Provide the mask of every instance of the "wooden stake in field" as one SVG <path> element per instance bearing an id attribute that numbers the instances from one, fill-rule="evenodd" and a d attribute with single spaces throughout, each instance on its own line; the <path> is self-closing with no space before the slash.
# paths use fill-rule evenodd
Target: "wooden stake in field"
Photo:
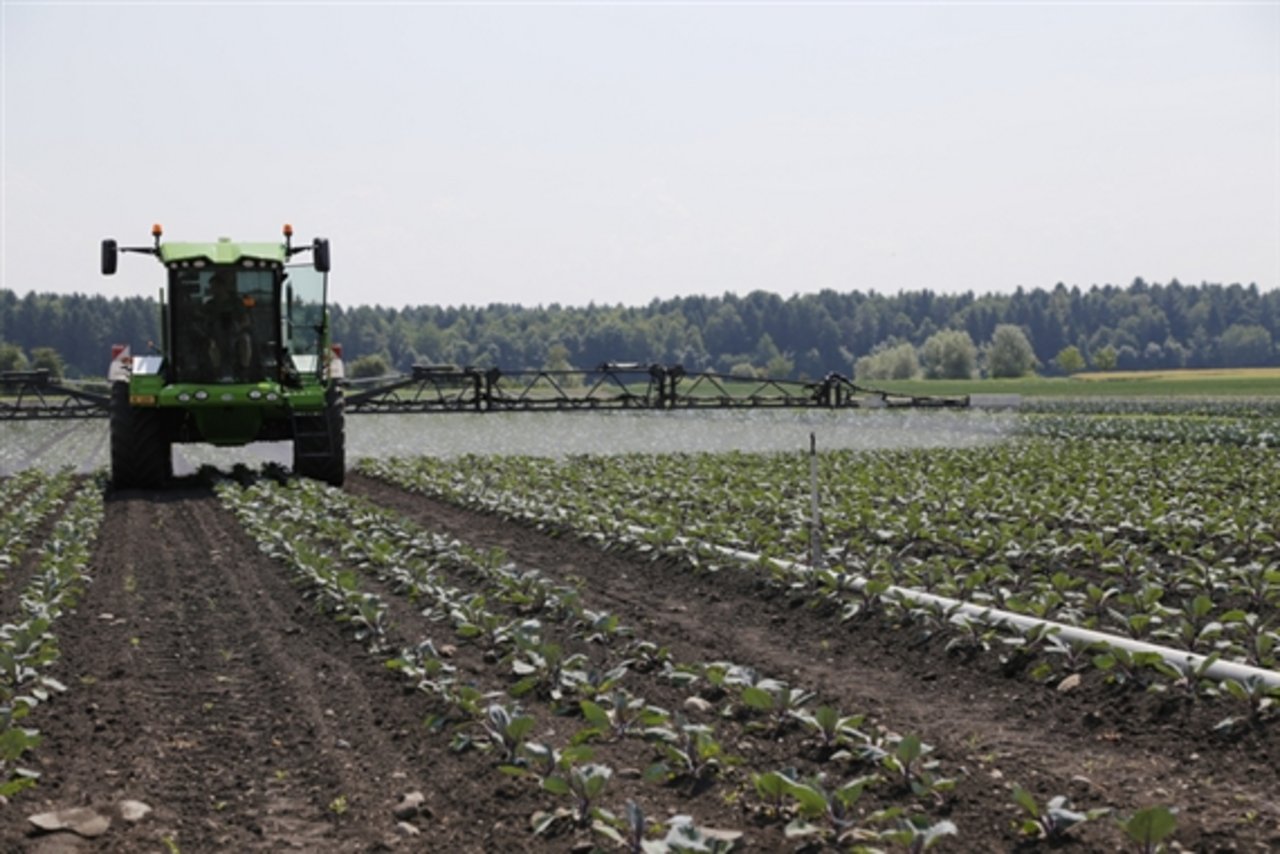
<path id="1" fill-rule="evenodd" d="M 824 564 L 821 542 L 818 493 L 818 475 L 816 449 L 816 433 L 810 432 L 810 470 L 811 494 L 810 547 L 811 556 L 810 565 L 815 568 L 822 568 Z"/>

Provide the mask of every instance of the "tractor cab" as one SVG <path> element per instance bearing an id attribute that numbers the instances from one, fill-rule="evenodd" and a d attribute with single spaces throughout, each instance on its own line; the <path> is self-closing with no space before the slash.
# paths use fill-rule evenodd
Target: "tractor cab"
<path id="1" fill-rule="evenodd" d="M 326 275 L 311 264 L 277 264 L 244 258 L 240 263 L 224 265 L 191 265 L 179 263 L 170 267 L 165 329 L 166 378 L 169 382 L 211 384 L 277 382 L 287 387 L 298 387 L 303 377 L 319 377 L 324 365 Z"/>

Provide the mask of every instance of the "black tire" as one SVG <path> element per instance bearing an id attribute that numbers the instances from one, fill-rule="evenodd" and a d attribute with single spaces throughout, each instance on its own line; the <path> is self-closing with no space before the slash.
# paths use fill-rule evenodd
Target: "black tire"
<path id="1" fill-rule="evenodd" d="M 163 486 L 172 476 L 172 443 L 163 414 L 158 411 L 132 407 L 129 402 L 129 383 L 116 381 L 112 387 L 110 425 L 112 484 L 116 489 L 135 488 L 157 488 Z"/>
<path id="2" fill-rule="evenodd" d="M 294 438 L 294 471 L 297 475 L 341 487 L 345 479 L 345 401 L 340 389 L 336 384 L 331 384 L 325 394 L 326 407 L 322 414 L 294 417 L 300 434 Z"/>

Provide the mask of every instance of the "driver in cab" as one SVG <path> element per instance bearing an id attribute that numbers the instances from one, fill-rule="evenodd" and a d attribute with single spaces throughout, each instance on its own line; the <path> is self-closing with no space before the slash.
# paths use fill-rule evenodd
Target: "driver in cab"
<path id="1" fill-rule="evenodd" d="M 252 327 L 248 307 L 237 291 L 234 272 L 224 271 L 215 272 L 210 281 L 210 291 L 202 306 L 208 340 L 208 357 L 210 363 L 223 381 L 246 379 L 252 365 L 253 353 Z"/>

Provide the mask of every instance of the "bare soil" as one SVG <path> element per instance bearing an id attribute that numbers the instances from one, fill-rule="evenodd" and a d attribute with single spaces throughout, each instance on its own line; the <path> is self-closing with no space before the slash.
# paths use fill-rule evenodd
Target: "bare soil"
<path id="1" fill-rule="evenodd" d="M 529 831 L 532 812 L 556 805 L 533 781 L 506 777 L 488 756 L 450 751 L 450 736 L 425 728 L 431 705 L 292 585 L 282 567 L 262 555 L 207 488 L 189 486 L 163 492 L 121 492 L 110 495 L 91 570 L 94 581 L 75 612 L 55 625 L 62 655 L 52 671 L 70 690 L 37 711 L 44 742 L 25 762 L 42 774 L 39 786 L 0 806 L 0 851 L 587 851 L 593 837 L 584 829 L 539 838 Z M 669 562 L 610 552 L 417 496 L 354 474 L 347 488 L 434 530 L 478 546 L 503 548 L 518 565 L 579 584 L 588 607 L 607 609 L 668 647 L 676 661 L 731 660 L 818 692 L 823 702 L 868 715 L 868 724 L 919 735 L 934 746 L 941 772 L 959 781 L 930 811 L 960 827 L 938 850 L 991 851 L 1048 847 L 1020 837 L 1010 791 L 1016 782 L 1043 800 L 1064 793 L 1080 809 L 1107 807 L 1122 815 L 1155 803 L 1179 808 L 1175 847 L 1198 851 L 1280 851 L 1280 752 L 1275 721 L 1223 738 L 1212 726 L 1229 712 L 1221 706 L 1114 688 L 1092 674 L 1067 693 L 1033 681 L 991 652 L 968 656 L 948 653 L 941 638 L 877 617 L 845 623 L 746 570 L 699 574 Z M 646 805 L 646 812 L 689 811 L 702 825 L 743 830 L 745 851 L 797 850 L 764 815 L 745 777 L 729 775 L 707 787 L 672 787 Z M 728 745 L 753 769 L 814 766 L 795 738 L 775 740 L 727 721 Z M 95 838 L 36 832 L 28 815 L 83 805 L 111 818 L 109 830 Z M 1079 851 L 1119 851 L 1125 841 L 1114 820 L 1104 819 L 1073 830 L 1062 847 Z M 393 610 L 393 632 L 401 643 L 444 632 L 404 603 Z M 424 808 L 402 824 L 393 813 L 403 794 L 422 792 Z M 124 800 L 142 801 L 154 812 L 129 823 L 118 814 Z M 638 744 L 635 768 L 653 760 Z"/>

